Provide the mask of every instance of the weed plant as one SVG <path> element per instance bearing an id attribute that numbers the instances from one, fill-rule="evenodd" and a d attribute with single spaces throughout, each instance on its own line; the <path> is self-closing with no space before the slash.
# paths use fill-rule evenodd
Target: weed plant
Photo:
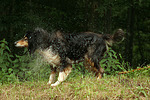
<path id="1" fill-rule="evenodd" d="M 45 63 L 41 57 L 37 54 L 35 54 L 31 56 L 27 53 L 27 49 L 25 49 L 24 54 L 23 56 L 16 55 L 12 55 L 7 43 L 8 42 L 4 39 L 0 41 L 0 80 L 1 78 L 0 83 L 14 82 L 19 81 L 33 81 L 48 80 L 50 72 L 51 71 L 50 68 L 49 64 Z M 129 64 L 124 62 L 122 58 L 121 54 L 118 54 L 110 48 L 104 55 L 103 59 L 100 62 L 101 67 L 103 68 L 105 72 L 104 77 L 105 77 L 108 75 L 116 75 L 121 71 L 126 71 L 126 68 L 129 68 Z M 79 75 L 83 77 L 87 76 L 91 76 L 94 74 L 88 70 L 84 67 L 83 62 L 82 62 L 78 64 L 74 64 L 73 67 L 72 73 L 68 76 L 72 78 L 77 76 L 75 75 Z M 129 76 L 133 76 L 142 74 L 147 75 L 149 75 L 150 69 L 147 70 L 137 71 L 127 74 Z"/>

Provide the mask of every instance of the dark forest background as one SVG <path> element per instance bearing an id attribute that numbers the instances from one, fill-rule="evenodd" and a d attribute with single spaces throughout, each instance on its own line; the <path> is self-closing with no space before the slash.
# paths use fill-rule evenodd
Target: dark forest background
<path id="1" fill-rule="evenodd" d="M 13 54 L 20 54 L 21 56 L 23 50 L 14 47 L 14 42 L 19 39 L 24 35 L 27 30 L 31 30 L 37 27 L 41 27 L 49 31 L 52 31 L 60 29 L 66 32 L 76 32 L 91 31 L 99 33 L 107 33 L 112 34 L 115 29 L 122 28 L 125 32 L 125 40 L 121 43 L 112 47 L 116 52 L 120 53 L 125 61 L 130 63 L 130 65 L 134 67 L 139 66 L 146 65 L 150 63 L 150 5 L 150 0 L 0 0 L 0 40 L 5 39 L 8 43 L 9 47 Z"/>

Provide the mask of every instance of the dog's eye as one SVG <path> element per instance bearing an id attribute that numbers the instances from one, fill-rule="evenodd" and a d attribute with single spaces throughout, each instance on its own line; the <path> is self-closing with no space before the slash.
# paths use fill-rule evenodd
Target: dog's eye
<path id="1" fill-rule="evenodd" d="M 30 35 L 29 39 L 33 38 L 31 37 Z"/>

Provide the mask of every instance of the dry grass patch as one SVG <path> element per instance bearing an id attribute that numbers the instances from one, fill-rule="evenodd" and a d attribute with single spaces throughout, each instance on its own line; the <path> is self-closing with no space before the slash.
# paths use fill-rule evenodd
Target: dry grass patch
<path id="1" fill-rule="evenodd" d="M 0 86 L 0 100 L 50 100 L 48 99 L 55 100 L 65 99 L 70 100 L 86 100 L 88 99 L 93 100 L 97 99 L 102 100 L 113 100 L 111 99 L 120 100 L 130 100 L 135 99 L 146 100 L 150 99 L 150 81 L 149 77 L 140 76 L 132 78 L 128 78 L 128 77 L 121 75 L 123 76 L 119 76 L 105 77 L 100 80 L 96 80 L 96 78 L 92 76 L 85 76 L 84 78 L 80 76 L 76 76 L 75 78 L 68 78 L 65 82 L 60 85 L 56 87 L 51 87 L 49 84 L 48 86 L 46 81 L 32 82 L 25 82 L 10 84 L 5 84 Z"/>

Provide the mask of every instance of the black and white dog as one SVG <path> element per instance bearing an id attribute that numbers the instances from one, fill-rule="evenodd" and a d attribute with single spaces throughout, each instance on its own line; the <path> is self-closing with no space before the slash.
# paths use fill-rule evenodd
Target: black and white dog
<path id="1" fill-rule="evenodd" d="M 113 35 L 107 34 L 99 34 L 91 32 L 87 32 L 70 34 L 66 34 L 62 32 L 58 31 L 50 33 L 40 28 L 37 28 L 33 31 L 28 31 L 25 35 L 21 40 L 15 42 L 15 46 L 18 47 L 27 47 L 30 54 L 35 53 L 33 52 L 38 51 L 43 57 L 51 66 L 51 72 L 48 84 L 51 84 L 51 86 L 56 86 L 65 80 L 71 71 L 72 67 L 72 63 L 74 63 L 78 61 L 82 61 L 84 60 L 89 65 L 95 69 L 95 74 L 97 78 L 101 78 L 103 75 L 104 71 L 99 64 L 99 63 L 102 58 L 104 53 L 108 48 L 110 46 L 115 42 L 118 42 L 124 39 L 124 33 L 122 29 L 118 29 Z M 53 84 L 56 74 L 57 68 L 59 68 L 59 73 L 57 81 Z"/>

